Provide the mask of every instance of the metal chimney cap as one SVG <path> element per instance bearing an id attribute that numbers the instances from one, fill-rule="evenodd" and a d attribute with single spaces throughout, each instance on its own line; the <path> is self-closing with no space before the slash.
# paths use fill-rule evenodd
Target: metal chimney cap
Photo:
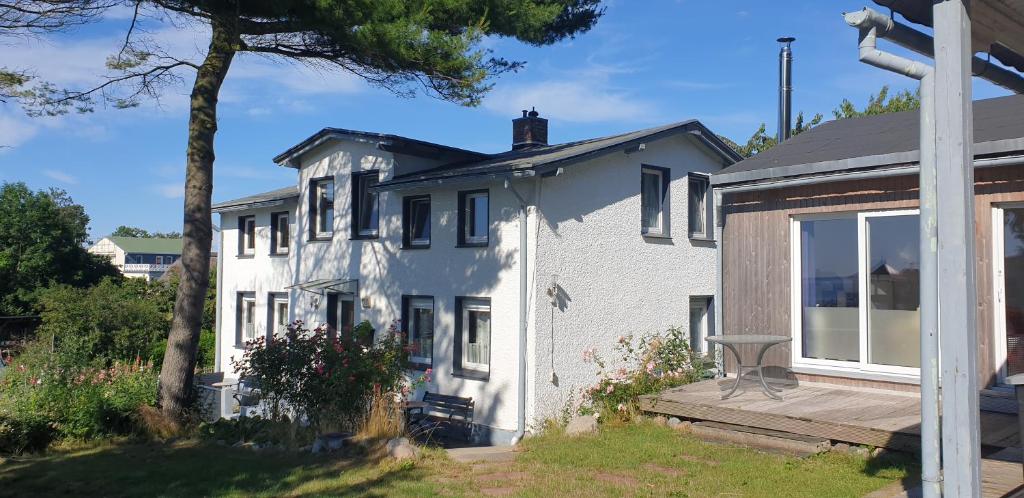
<path id="1" fill-rule="evenodd" d="M 794 37 L 781 37 L 777 39 L 777 42 L 782 43 L 790 43 L 796 40 L 796 38 Z"/>

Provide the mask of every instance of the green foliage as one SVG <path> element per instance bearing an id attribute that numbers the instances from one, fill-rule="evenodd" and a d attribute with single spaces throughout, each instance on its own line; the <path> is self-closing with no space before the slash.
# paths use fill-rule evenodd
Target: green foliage
<path id="1" fill-rule="evenodd" d="M 616 418 L 628 420 L 640 412 L 638 402 L 641 395 L 658 393 L 666 389 L 694 382 L 703 378 L 704 374 L 702 358 L 690 350 L 687 336 L 681 329 L 672 328 L 663 334 L 648 334 L 636 340 L 633 335 L 619 337 L 615 347 L 618 368 L 612 368 L 593 348 L 583 351 L 584 361 L 594 363 L 598 368 L 598 382 L 584 391 L 584 402 L 580 409 L 581 413 L 598 413 L 605 420 Z"/>
<path id="2" fill-rule="evenodd" d="M 53 437 L 83 439 L 135 432 L 138 410 L 142 406 L 153 406 L 156 401 L 157 376 L 150 363 L 116 361 L 108 366 L 70 366 L 60 360 L 60 355 L 50 352 L 50 344 L 43 340 L 37 340 L 12 364 L 0 382 L 0 445 L 0 452 L 17 452 L 40 449 Z"/>
<path id="3" fill-rule="evenodd" d="M 247 343 L 243 357 L 233 361 L 233 365 L 241 378 L 253 381 L 258 385 L 261 399 L 271 409 L 270 418 L 275 420 L 282 419 L 285 405 L 309 421 L 310 426 L 324 432 L 346 429 L 354 432 L 360 418 L 365 415 L 374 392 L 397 393 L 401 391 L 408 354 L 402 347 L 401 336 L 394 325 L 372 347 L 330 338 L 323 327 L 310 331 L 303 328 L 300 321 L 290 326 L 284 338 L 268 340 L 262 337 Z M 365 322 L 356 329 L 371 330 Z"/>
<path id="4" fill-rule="evenodd" d="M 161 307 L 163 302 L 159 284 L 149 284 L 141 279 L 125 279 L 120 282 L 108 279 L 89 289 L 77 289 L 66 286 L 56 286 L 40 293 L 42 323 L 38 331 L 39 337 L 52 338 L 57 362 L 66 367 L 91 365 L 106 366 L 118 360 L 129 360 L 139 357 L 152 359 L 154 347 L 165 339 L 170 323 L 170 314 Z"/>
<path id="5" fill-rule="evenodd" d="M 877 95 L 871 95 L 863 109 L 859 110 L 848 100 L 844 99 L 838 108 L 833 110 L 833 115 L 838 119 L 875 115 L 919 109 L 920 105 L 920 96 L 919 91 L 912 93 L 908 90 L 902 90 L 889 97 L 889 86 L 883 86 Z"/>
<path id="6" fill-rule="evenodd" d="M 183 235 L 179 232 L 150 232 L 141 228 L 124 225 L 119 225 L 110 236 L 140 238 L 181 238 Z"/>
<path id="7" fill-rule="evenodd" d="M 848 99 L 844 99 L 839 106 L 831 112 L 836 119 L 842 119 L 918 109 L 920 105 L 919 92 L 912 93 L 907 90 L 898 91 L 895 95 L 889 96 L 889 86 L 883 86 L 877 95 L 871 95 L 863 109 L 858 109 Z M 741 146 L 730 140 L 726 142 L 744 157 L 751 157 L 772 148 L 778 143 L 776 137 L 766 132 L 766 126 L 763 122 L 756 132 Z M 799 112 L 791 134 L 795 136 L 820 124 L 823 119 L 822 114 L 817 114 L 805 125 L 803 113 Z"/>
<path id="8" fill-rule="evenodd" d="M 32 313 L 37 306 L 37 290 L 56 284 L 65 284 L 76 287 L 85 287 L 95 284 L 105 277 L 119 278 L 120 274 L 106 259 L 90 254 L 83 247 L 88 237 L 87 227 L 89 220 L 82 206 L 75 204 L 64 191 L 54 189 L 33 192 L 23 183 L 4 183 L 0 188 L 0 315 L 19 315 Z"/>

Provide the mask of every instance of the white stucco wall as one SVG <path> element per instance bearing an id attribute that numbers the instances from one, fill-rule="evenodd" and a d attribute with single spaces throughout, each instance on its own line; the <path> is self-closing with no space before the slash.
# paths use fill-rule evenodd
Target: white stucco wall
<path id="1" fill-rule="evenodd" d="M 662 332 L 673 326 L 688 330 L 689 296 L 712 296 L 715 292 L 716 264 L 715 243 L 691 240 L 688 236 L 688 171 L 710 173 L 722 168 L 721 159 L 708 155 L 700 145 L 684 134 L 647 143 L 645 150 L 631 154 L 614 152 L 583 164 L 566 167 L 562 175 L 543 179 L 539 203 L 541 218 L 538 239 L 534 301 L 536 321 L 531 335 L 535 350 L 532 361 L 529 419 L 534 423 L 559 414 L 572 395 L 578 404 L 581 388 L 596 382 L 596 366 L 582 362 L 582 351 L 594 346 L 606 360 L 614 359 L 613 348 L 618 336 Z M 640 234 L 640 186 L 641 164 L 671 169 L 670 198 L 671 240 L 646 238 Z M 553 308 L 545 291 L 555 273 L 564 299 L 560 308 Z M 554 372 L 558 384 L 550 381 Z"/>
<path id="2" fill-rule="evenodd" d="M 105 237 L 88 248 L 88 252 L 110 258 L 111 263 L 120 269 L 123 269 L 125 262 L 125 251 L 115 244 L 109 238 Z"/>

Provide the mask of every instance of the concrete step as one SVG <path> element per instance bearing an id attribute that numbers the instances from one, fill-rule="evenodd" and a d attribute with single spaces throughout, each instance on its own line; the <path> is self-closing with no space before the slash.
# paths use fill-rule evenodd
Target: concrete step
<path id="1" fill-rule="evenodd" d="M 830 450 L 830 443 L 827 439 L 759 428 L 706 421 L 692 423 L 691 432 L 702 439 L 717 442 L 731 443 L 751 447 L 765 451 L 803 457 Z"/>

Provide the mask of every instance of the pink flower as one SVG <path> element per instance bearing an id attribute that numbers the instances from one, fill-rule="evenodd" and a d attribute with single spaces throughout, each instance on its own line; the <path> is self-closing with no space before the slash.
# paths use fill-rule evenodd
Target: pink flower
<path id="1" fill-rule="evenodd" d="M 620 403 L 619 405 L 618 403 L 617 410 L 621 412 L 627 411 L 625 405 Z"/>
<path id="2" fill-rule="evenodd" d="M 433 371 L 432 368 L 429 368 L 425 370 L 424 374 L 428 376 L 432 374 Z"/>
<path id="3" fill-rule="evenodd" d="M 648 362 L 646 366 L 646 371 L 649 373 L 653 373 L 655 367 L 653 362 Z"/>
<path id="4" fill-rule="evenodd" d="M 617 340 L 620 344 L 624 344 L 626 342 L 626 338 L 624 336 L 620 335 Z"/>
<path id="5" fill-rule="evenodd" d="M 606 394 L 611 394 L 614 390 L 614 386 L 613 384 L 609 384 L 605 390 Z"/>

